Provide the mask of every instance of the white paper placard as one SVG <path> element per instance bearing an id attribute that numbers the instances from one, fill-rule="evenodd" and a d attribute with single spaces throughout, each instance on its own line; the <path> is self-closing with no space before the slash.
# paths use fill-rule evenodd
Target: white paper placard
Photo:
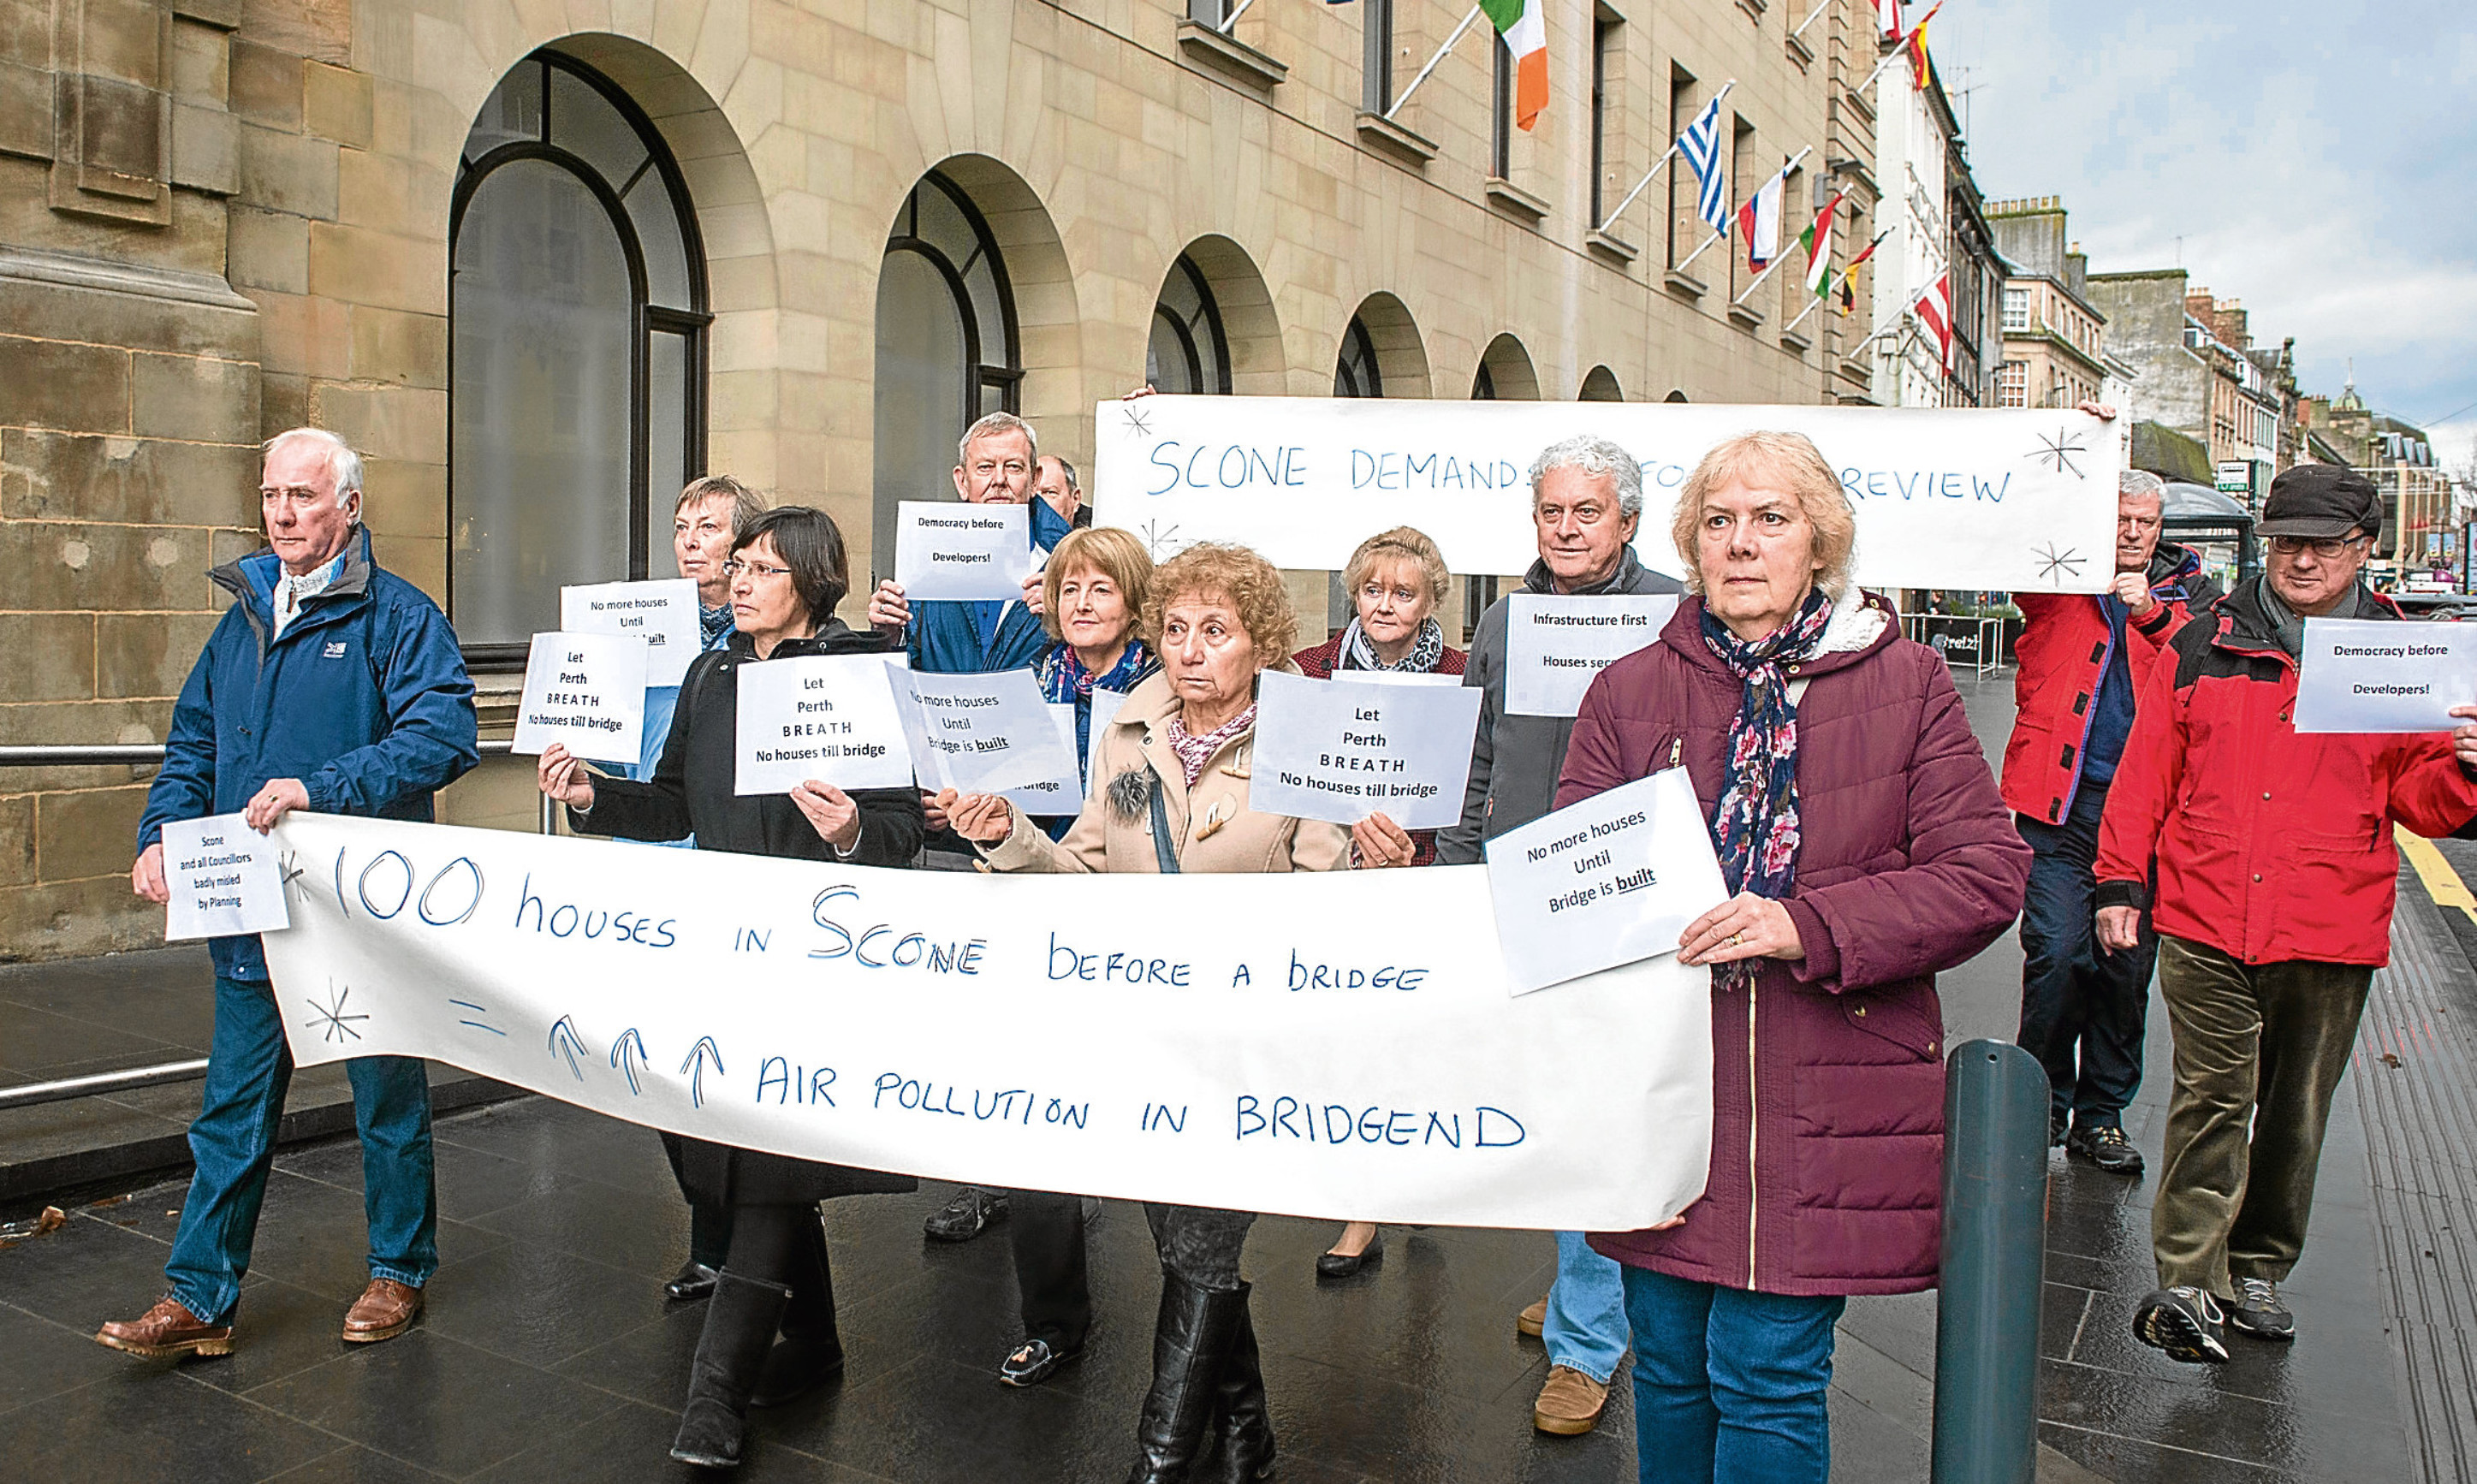
<path id="1" fill-rule="evenodd" d="M 1098 774 L 1098 751 L 1106 730 L 1113 721 L 1126 700 L 1126 692 L 1107 691 L 1096 687 L 1089 696 L 1090 716 L 1085 753 L 1087 791 L 1088 794 Z"/>
<path id="2" fill-rule="evenodd" d="M 898 510 L 894 580 L 903 587 L 907 602 L 1020 600 L 1024 579 L 1034 570 L 1028 506 L 938 501 L 901 501 Z"/>
<path id="3" fill-rule="evenodd" d="M 1398 685 L 1461 686 L 1464 682 L 1462 676 L 1431 672 L 1397 670 L 1355 670 L 1336 671 L 1334 678 L 1343 678 L 1374 684 Z"/>
<path id="4" fill-rule="evenodd" d="M 1556 812 L 1495 838 L 1486 847 L 1491 900 L 1507 968 L 1518 994 L 1615 967 L 1675 951 L 1684 926 L 1729 898 L 1704 817 L 1685 768 L 1671 767 Z"/>
<path id="5" fill-rule="evenodd" d="M 164 878 L 168 893 L 166 941 L 179 941 L 280 930 L 289 926 L 275 842 L 250 828 L 238 813 L 165 823 L 162 830 Z"/>
<path id="6" fill-rule="evenodd" d="M 1080 811 L 1085 795 L 1080 784 L 1071 786 L 1063 780 L 1050 779 L 1029 785 L 996 791 L 1020 812 L 1038 817 L 1071 817 Z M 1074 729 L 1075 725 L 1074 709 L 1072 703 L 1045 703 L 1045 708 L 1057 729 L 1061 744 L 1071 759 L 1075 743 Z"/>
<path id="7" fill-rule="evenodd" d="M 646 685 L 650 688 L 678 687 L 703 644 L 697 587 L 693 580 L 684 578 L 562 587 L 561 593 L 561 626 L 563 631 L 639 636 L 647 642 Z"/>
<path id="8" fill-rule="evenodd" d="M 952 788 L 966 793 L 998 792 L 1045 784 L 1056 786 L 1060 799 L 1080 800 L 1081 785 L 1071 742 L 1061 745 L 1058 728 L 1031 670 L 1016 670 L 961 674 L 890 673 L 894 699 L 911 748 L 913 771 L 927 791 Z"/>
<path id="9" fill-rule="evenodd" d="M 1382 812 L 1404 829 L 1437 829 L 1456 823 L 1461 817 L 1482 693 L 1475 688 L 1370 684 L 1355 671 L 1318 681 L 1268 669 L 1261 675 L 1249 807 L 1271 814 L 1349 823 Z"/>
<path id="10" fill-rule="evenodd" d="M 1538 555 L 1527 473 L 1546 446 L 1579 433 L 1612 439 L 1643 464 L 1644 504 L 1635 548 L 1643 562 L 1674 577 L 1685 574 L 1667 534 L 1680 487 L 1704 453 L 1730 435 L 1764 429 L 1811 437 L 1849 495 L 1857 526 L 1856 577 L 1865 586 L 2102 592 L 2112 578 L 2116 488 L 2132 425 L 2062 410 L 1945 410 L 1716 404 L 1482 401 L 1164 395 L 1096 404 L 1095 519 L 1143 538 L 1158 561 L 1197 541 L 1244 543 L 1280 567 L 1339 570 L 1365 534 L 1408 523 L 1432 537 L 1455 573 L 1522 574 Z"/>
<path id="11" fill-rule="evenodd" d="M 1678 604 L 1675 595 L 1609 595 L 1576 596 L 1517 592 L 1507 597 L 1506 710 L 1510 714 L 1569 717 L 1575 716 L 1591 680 L 1608 665 L 1655 641 Z"/>
<path id="12" fill-rule="evenodd" d="M 511 752 L 538 756 L 553 743 L 563 744 L 574 757 L 595 761 L 633 764 L 641 761 L 641 728 L 649 647 L 639 637 L 560 631 L 533 635 Z"/>
<path id="13" fill-rule="evenodd" d="M 2452 706 L 2477 705 L 2477 625 L 2389 620 L 2348 620 L 2307 617 L 2293 724 L 2297 733 L 2412 733 L 2451 731 L 2466 721 L 2447 715 Z"/>
<path id="14" fill-rule="evenodd" d="M 844 790 L 907 787 L 913 782 L 912 760 L 888 679 L 902 668 L 896 658 L 883 655 L 804 656 L 738 666 L 736 794 L 788 793 L 801 782 L 814 780 Z"/>

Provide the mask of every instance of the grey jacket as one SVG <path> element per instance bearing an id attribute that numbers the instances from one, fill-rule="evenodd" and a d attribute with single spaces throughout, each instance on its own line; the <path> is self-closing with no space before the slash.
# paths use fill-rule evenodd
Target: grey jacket
<path id="1" fill-rule="evenodd" d="M 1461 820 L 1438 834 L 1438 857 L 1440 864 L 1481 864 L 1486 842 L 1552 811 L 1573 718 L 1505 714 L 1508 602 L 1502 596 L 1483 615 L 1470 647 L 1464 682 L 1484 692 Z M 1645 568 L 1628 544 L 1614 574 L 1603 583 L 1578 590 L 1577 595 L 1678 593 L 1684 587 L 1677 580 Z M 1522 591 L 1544 594 L 1555 591 L 1544 563 L 1535 562 L 1525 578 Z"/>

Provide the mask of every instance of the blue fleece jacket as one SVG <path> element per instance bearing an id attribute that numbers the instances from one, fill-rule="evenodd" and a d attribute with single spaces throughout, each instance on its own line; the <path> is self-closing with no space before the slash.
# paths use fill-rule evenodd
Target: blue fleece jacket
<path id="1" fill-rule="evenodd" d="M 1032 667 L 1044 656 L 1051 641 L 1040 618 L 1018 602 L 926 601 L 913 605 L 906 643 L 913 668 L 924 673 L 977 673 Z M 1073 529 L 1044 500 L 1029 500 L 1031 540 L 1036 559 L 1041 558 Z"/>

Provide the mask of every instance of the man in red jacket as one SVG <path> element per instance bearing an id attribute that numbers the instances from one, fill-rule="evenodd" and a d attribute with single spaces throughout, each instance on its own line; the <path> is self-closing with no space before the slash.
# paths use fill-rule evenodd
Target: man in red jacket
<path id="1" fill-rule="evenodd" d="M 2021 836 L 2035 853 L 2019 934 L 2025 957 L 2018 1043 L 2040 1060 L 2051 1083 L 2050 1141 L 2110 1171 L 2138 1176 L 2143 1161 L 2121 1128 L 2121 1115 L 2139 1085 L 2149 987 L 2157 948 L 2146 921 L 2130 950 L 2103 952 L 2093 938 L 2094 868 L 2102 813 L 2136 715 L 2136 702 L 2171 636 L 2219 596 L 2188 548 L 2161 541 L 2164 484 L 2146 471 L 2120 474 L 2114 582 L 2105 594 L 2015 594 L 2026 623 L 2017 644 L 2016 720 L 2004 759 L 2001 789 Z"/>
<path id="2" fill-rule="evenodd" d="M 2339 465 L 2302 465 L 2278 476 L 2264 507 L 2267 567 L 2177 635 L 2145 693 L 2104 816 L 2096 871 L 2101 945 L 2123 952 L 2137 943 L 2142 906 L 2152 904 L 2160 943 L 2158 974 L 2176 1047 L 2162 1178 L 2151 1219 L 2159 1284 L 2134 1317 L 2136 1336 L 2179 1361 L 2226 1361 L 2223 1322 L 2263 1340 L 2292 1341 L 2295 1321 L 2278 1291 L 2302 1251 L 2330 1101 L 2347 1063 L 2373 969 L 2387 963 L 2397 867 L 2393 821 L 2429 838 L 2458 832 L 2477 815 L 2477 724 L 2425 735 L 2298 734 L 2291 723 L 2306 618 L 2398 619 L 2398 610 L 2361 587 L 2357 578 L 2383 519 L 2380 496 L 2369 481 Z"/>

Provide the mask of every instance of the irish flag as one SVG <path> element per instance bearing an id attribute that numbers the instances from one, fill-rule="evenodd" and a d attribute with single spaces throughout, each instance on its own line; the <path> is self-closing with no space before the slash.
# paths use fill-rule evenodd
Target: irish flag
<path id="1" fill-rule="evenodd" d="M 1548 99 L 1548 73 L 1541 0 L 1478 0 L 1481 6 L 1501 36 L 1515 64 L 1514 112 L 1517 127 L 1530 132 Z"/>

